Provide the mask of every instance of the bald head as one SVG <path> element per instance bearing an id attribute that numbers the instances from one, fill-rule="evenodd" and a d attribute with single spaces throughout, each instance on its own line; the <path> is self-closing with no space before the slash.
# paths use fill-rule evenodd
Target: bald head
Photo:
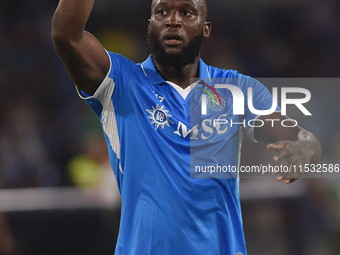
<path id="1" fill-rule="evenodd" d="M 200 16 L 201 16 L 203 21 L 206 21 L 207 19 L 207 7 L 206 0 L 191 0 L 196 2 L 197 2 L 197 3 L 199 7 L 200 12 Z M 152 0 L 151 9 L 151 13 L 153 13 L 153 10 L 155 6 L 160 0 Z"/>

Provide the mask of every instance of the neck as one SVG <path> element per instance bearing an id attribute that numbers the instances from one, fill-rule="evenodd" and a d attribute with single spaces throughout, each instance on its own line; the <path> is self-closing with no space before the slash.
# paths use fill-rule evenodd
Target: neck
<path id="1" fill-rule="evenodd" d="M 199 56 L 198 56 L 193 64 L 190 64 L 178 69 L 173 67 L 167 68 L 169 67 L 164 67 L 159 64 L 154 60 L 155 65 L 157 69 L 164 79 L 165 80 L 170 81 L 178 85 L 182 88 L 184 89 L 190 85 L 191 84 L 190 80 L 193 78 L 197 78 L 199 75 Z"/>

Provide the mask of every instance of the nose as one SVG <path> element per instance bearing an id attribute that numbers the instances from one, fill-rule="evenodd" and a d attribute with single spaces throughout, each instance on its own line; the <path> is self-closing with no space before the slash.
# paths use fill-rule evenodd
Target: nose
<path id="1" fill-rule="evenodd" d="M 180 28 L 182 27 L 182 23 L 180 15 L 176 11 L 172 11 L 170 15 L 169 14 L 169 18 L 166 22 L 166 27 L 173 27 L 177 28 L 176 27 Z"/>

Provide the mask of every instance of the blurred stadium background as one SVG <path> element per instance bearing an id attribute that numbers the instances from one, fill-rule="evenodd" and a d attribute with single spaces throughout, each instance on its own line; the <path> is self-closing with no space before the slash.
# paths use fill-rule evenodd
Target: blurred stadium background
<path id="1" fill-rule="evenodd" d="M 109 166 L 101 130 L 96 116 L 76 94 L 75 89 L 53 47 L 50 34 L 51 19 L 58 0 L 0 0 L 0 255 L 55 254 L 75 255 L 80 254 L 113 254 L 119 223 L 119 199 L 113 175 Z M 301 86 L 311 90 L 312 98 L 307 107 L 312 113 L 312 117 L 301 116 L 296 108 L 288 110 L 288 115 L 296 117 L 301 125 L 315 134 L 323 145 L 323 157 L 321 163 L 340 164 L 339 79 L 340 65 L 340 2 L 335 0 L 255 0 L 208 0 L 209 19 L 213 24 L 212 37 L 205 41 L 202 56 L 206 63 L 228 69 L 235 69 L 242 73 L 258 78 L 315 78 L 303 81 Z M 335 175 L 330 178 L 306 178 L 288 186 L 269 178 L 241 179 L 241 193 L 245 231 L 249 254 L 301 255 L 340 254 L 340 177 Z M 95 34 L 107 49 L 120 53 L 138 62 L 142 61 L 150 54 L 146 41 L 147 23 L 150 13 L 150 0 L 97 0 L 86 29 Z M 243 148 L 242 165 L 259 165 L 264 162 L 270 162 L 271 155 L 263 147 L 246 142 Z M 302 80 L 293 79 L 295 87 Z"/>

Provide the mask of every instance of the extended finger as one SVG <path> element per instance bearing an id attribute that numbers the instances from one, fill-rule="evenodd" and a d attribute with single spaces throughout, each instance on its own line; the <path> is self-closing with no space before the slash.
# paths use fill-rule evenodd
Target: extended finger
<path id="1" fill-rule="evenodd" d="M 285 158 L 286 159 L 282 161 L 280 165 L 276 166 L 273 170 L 276 170 L 271 173 L 275 174 L 279 173 L 278 177 L 280 177 L 280 175 L 283 179 L 291 174 L 296 172 L 297 168 L 296 166 L 298 162 L 300 162 L 299 158 L 295 155 L 294 154 L 290 156 Z"/>
<path id="2" fill-rule="evenodd" d="M 278 151 L 283 149 L 286 145 L 286 141 L 277 141 L 279 142 L 269 144 L 267 145 L 267 149 L 270 150 Z"/>
<path id="3" fill-rule="evenodd" d="M 292 156 L 292 154 L 289 149 L 285 149 L 281 151 L 274 155 L 273 158 L 274 161 L 277 162 L 282 159 L 284 158 L 288 158 Z"/>
<path id="4" fill-rule="evenodd" d="M 296 180 L 302 176 L 302 173 L 301 172 L 297 172 L 292 175 L 284 179 L 286 180 L 284 181 L 287 185 L 288 184 L 295 181 Z"/>
<path id="5" fill-rule="evenodd" d="M 300 177 L 301 177 L 304 172 L 300 170 L 303 162 L 296 157 L 295 160 L 291 159 L 292 160 L 290 164 L 289 162 L 289 165 L 282 166 L 282 173 L 281 173 L 277 176 L 277 180 L 280 181 L 285 180 L 285 183 L 289 183 L 294 181 Z M 286 162 L 283 163 L 287 163 L 287 160 Z"/>
<path id="6" fill-rule="evenodd" d="M 293 165 L 289 165 L 291 166 L 280 166 L 280 172 L 277 177 L 277 180 L 280 181 L 281 181 L 295 174 L 296 172 Z"/>

